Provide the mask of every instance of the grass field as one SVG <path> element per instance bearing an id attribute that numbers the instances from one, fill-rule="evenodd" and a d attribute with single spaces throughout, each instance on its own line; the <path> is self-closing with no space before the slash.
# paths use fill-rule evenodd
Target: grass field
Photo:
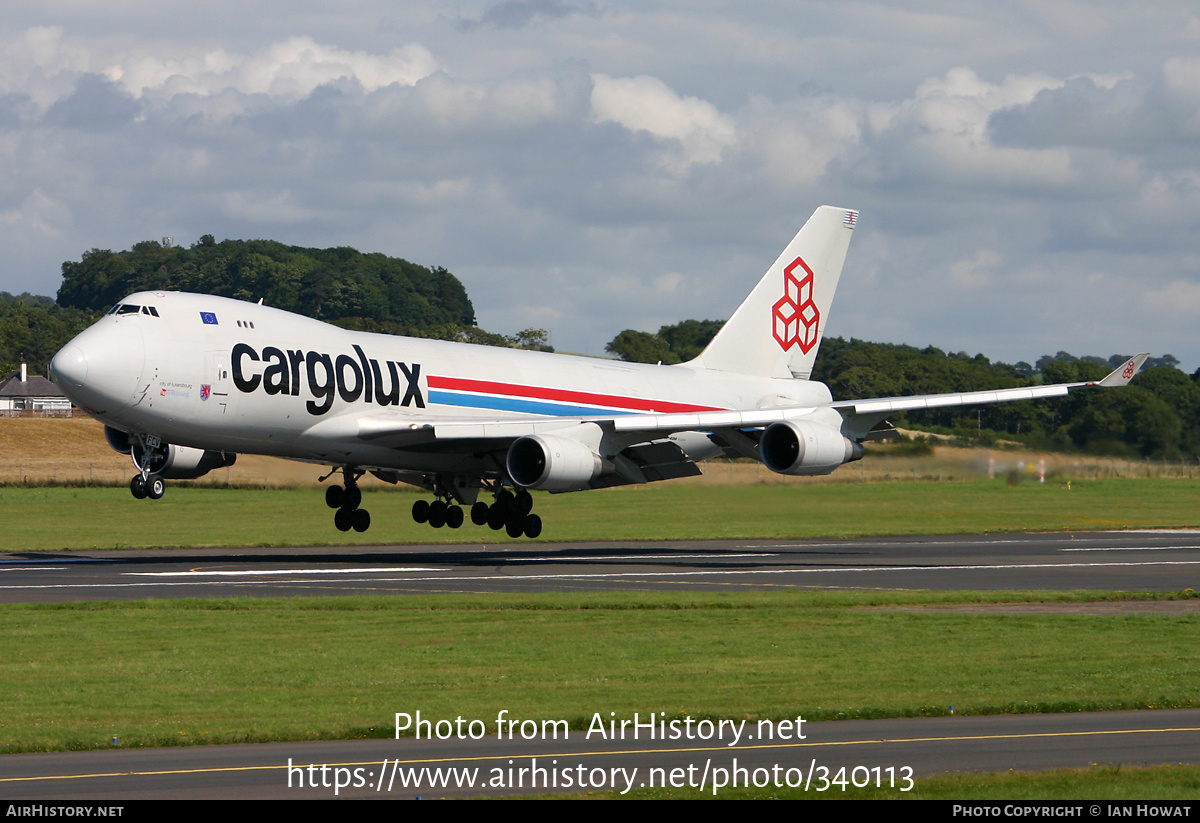
<path id="1" fill-rule="evenodd" d="M 545 521 L 542 541 L 839 537 L 885 535 L 1182 527 L 1200 525 L 1196 481 L 1177 479 L 1103 479 L 1060 484 L 1023 483 L 1013 487 L 998 479 L 963 482 L 710 487 L 661 484 L 564 495 L 535 494 L 535 509 Z M 409 509 L 418 495 L 390 490 L 366 491 L 363 504 L 372 514 L 372 528 L 365 534 L 337 532 L 320 489 L 257 489 L 171 488 L 161 501 L 136 500 L 122 488 L 69 487 L 0 487 L 4 551 L 193 546 L 271 546 L 441 542 L 516 544 L 501 533 L 468 524 L 456 531 L 413 524 Z"/>
<path id="2" fill-rule="evenodd" d="M 116 736 L 124 746 L 386 735 L 394 712 L 419 709 L 431 716 L 493 717 L 500 707 L 518 716 L 583 721 L 594 711 L 663 711 L 700 717 L 862 717 L 965 712 L 1068 711 L 1196 705 L 1200 695 L 1200 664 L 1194 663 L 1198 614 L 1051 615 L 889 610 L 895 606 L 1120 597 L 1112 594 L 787 594 L 632 594 L 142 602 L 0 607 L 0 751 L 103 747 Z M 758 468 L 733 463 L 701 480 L 569 495 L 535 495 L 548 540 L 635 540 L 838 537 L 872 535 L 1200 526 L 1192 478 L 1127 478 L 1140 469 L 1053 474 L 1044 485 L 1030 480 L 1027 462 L 1008 477 L 949 482 L 828 482 L 760 475 Z M 293 488 L 171 487 L 163 501 L 136 501 L 122 487 L 38 486 L 55 478 L 102 482 L 100 467 L 120 478 L 129 468 L 104 445 L 94 424 L 78 420 L 72 436 L 87 458 L 42 465 L 11 454 L 19 483 L 0 487 L 0 549 L 17 552 L 150 547 L 476 542 L 521 545 L 487 529 L 435 530 L 410 522 L 413 493 L 370 487 L 363 500 L 374 522 L 366 535 L 336 532 L 311 467 L 294 466 L 296 482 L 276 483 L 273 462 L 239 464 L 253 484 Z M 957 776 L 922 783 L 918 796 L 939 798 L 1198 797 L 1200 770 L 1166 767 L 1147 771 L 1099 770 L 1029 776 Z M 904 461 L 883 459 L 883 471 L 856 466 L 862 480 L 935 476 Z M 24 446 L 43 453 L 67 430 L 58 428 Z M 962 477 L 960 460 L 937 465 L 937 476 Z"/>
<path id="3" fill-rule="evenodd" d="M 756 462 L 716 460 L 704 463 L 702 476 L 670 481 L 674 486 L 698 486 L 776 485 L 806 487 L 831 484 L 963 480 L 979 480 L 995 476 L 1032 483 L 1043 466 L 1049 481 L 1130 478 L 1200 479 L 1200 464 L 1194 461 L 1136 460 L 1075 454 L 1048 453 L 1010 448 L 968 448 L 941 443 L 928 454 L 919 454 L 901 444 L 881 442 L 869 444 L 865 458 L 824 477 L 793 477 L 775 474 Z M 108 447 L 101 424 L 87 417 L 57 418 L 0 418 L 0 485 L 86 484 L 116 486 L 126 485 L 132 474 L 131 460 Z M 311 488 L 327 469 L 314 465 L 252 455 L 239 455 L 235 466 L 215 471 L 193 484 L 210 487 Z M 362 480 L 367 487 L 384 485 L 369 475 Z"/>
<path id="4" fill-rule="evenodd" d="M 491 719 L 503 708 L 514 718 L 564 720 L 584 729 L 593 713 L 666 711 L 668 717 L 834 719 L 980 713 L 1066 711 L 1195 706 L 1200 699 L 1200 661 L 1194 653 L 1200 614 L 1073 616 L 1014 613 L 977 614 L 893 608 L 935 604 L 1113 599 L 1101 594 L 741 593 L 642 593 L 202 600 L 0 607 L 0 748 L 7 751 L 104 747 L 116 736 L 123 746 L 390 736 L 394 713 L 421 710 L 424 717 Z"/>

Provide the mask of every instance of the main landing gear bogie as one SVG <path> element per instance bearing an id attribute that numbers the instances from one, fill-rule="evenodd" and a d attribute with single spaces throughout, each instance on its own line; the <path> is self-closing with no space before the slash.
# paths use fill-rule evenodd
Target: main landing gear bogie
<path id="1" fill-rule="evenodd" d="M 490 505 L 482 501 L 475 502 L 470 511 L 471 522 L 478 526 L 486 526 L 497 531 L 504 529 L 511 538 L 529 537 L 534 539 L 541 534 L 542 524 L 539 516 L 532 513 L 533 499 L 531 494 L 523 489 L 514 493 L 506 489 L 501 489 L 495 493 L 495 502 Z M 412 513 L 415 522 L 428 524 L 435 528 L 448 527 L 458 529 L 464 522 L 463 510 L 457 505 L 438 498 L 433 501 L 419 500 L 414 503 Z"/>
<path id="2" fill-rule="evenodd" d="M 414 503 L 412 510 L 412 517 L 416 523 L 427 523 L 434 528 L 448 527 L 452 529 L 460 528 L 464 521 L 464 513 L 460 506 L 438 499 L 433 501 L 419 500 Z"/>
<path id="3" fill-rule="evenodd" d="M 469 514 L 472 523 L 498 531 L 503 529 L 511 538 L 537 538 L 542 532 L 542 519 L 532 512 L 534 499 L 526 489 L 508 490 L 495 481 L 485 482 L 484 488 L 494 493 L 494 502 L 490 504 L 483 501 L 473 502 Z M 457 529 L 463 526 L 467 516 L 462 506 L 474 497 L 479 487 L 457 487 L 453 478 L 431 477 L 425 487 L 436 494 L 434 500 L 419 499 L 412 506 L 412 519 L 418 523 L 426 523 L 436 529 L 446 528 Z M 335 468 L 319 480 L 323 481 L 340 471 L 343 475 L 343 485 L 334 484 L 326 488 L 325 501 L 328 507 L 335 510 L 334 523 L 338 530 L 364 532 L 369 528 L 371 520 L 368 512 L 361 507 L 362 493 L 356 482 L 365 472 L 349 465 Z"/>
<path id="4" fill-rule="evenodd" d="M 369 512 L 361 508 L 362 494 L 357 484 L 357 480 L 361 473 L 355 473 L 350 467 L 345 467 L 343 471 L 345 487 L 335 484 L 327 488 L 325 497 L 328 507 L 335 509 L 334 523 L 337 530 L 345 532 L 351 530 L 361 533 L 369 529 L 371 520 Z"/>

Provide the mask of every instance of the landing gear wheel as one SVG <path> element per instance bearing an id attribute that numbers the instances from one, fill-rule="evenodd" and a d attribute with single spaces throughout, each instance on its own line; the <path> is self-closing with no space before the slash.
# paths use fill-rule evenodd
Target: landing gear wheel
<path id="1" fill-rule="evenodd" d="M 487 525 L 493 530 L 499 530 L 505 527 L 505 513 L 500 506 L 497 504 L 490 507 L 487 521 Z"/>
<path id="2" fill-rule="evenodd" d="M 146 496 L 151 499 L 156 500 L 161 499 L 165 492 L 165 481 L 160 477 L 151 477 L 144 485 Z"/>
<path id="3" fill-rule="evenodd" d="M 506 532 L 512 538 L 518 538 L 522 536 L 524 532 L 526 515 L 514 515 L 506 521 Z"/>
<path id="4" fill-rule="evenodd" d="M 429 518 L 428 523 L 435 528 L 441 528 L 446 524 L 447 508 L 447 504 L 441 500 L 436 500 L 430 504 Z"/>
<path id="5" fill-rule="evenodd" d="M 327 488 L 325 495 L 325 501 L 328 507 L 334 509 L 341 508 L 344 496 L 344 490 L 340 485 L 334 484 Z"/>
<path id="6" fill-rule="evenodd" d="M 458 506 L 450 506 L 446 509 L 445 516 L 445 521 L 447 526 L 452 529 L 457 529 L 461 527 L 464 521 L 464 514 L 462 508 Z"/>
<path id="7" fill-rule="evenodd" d="M 364 509 L 355 509 L 351 514 L 352 526 L 355 531 L 361 533 L 369 529 L 371 520 L 368 511 Z"/>
<path id="8" fill-rule="evenodd" d="M 478 526 L 482 526 L 488 523 L 489 511 L 489 507 L 486 503 L 479 501 L 474 504 L 471 509 L 471 519 L 474 524 Z"/>
<path id="9" fill-rule="evenodd" d="M 341 500 L 341 508 L 352 510 L 357 509 L 361 503 L 362 495 L 361 491 L 357 485 L 348 485 L 345 490 Z"/>
<path id="10" fill-rule="evenodd" d="M 531 511 L 533 507 L 533 499 L 531 494 L 526 490 L 522 489 L 515 494 L 514 501 L 515 511 L 522 515 L 528 515 Z"/>
<path id="11" fill-rule="evenodd" d="M 414 521 L 418 523 L 425 523 L 429 521 L 430 515 L 430 505 L 428 501 L 421 499 L 414 502 L 412 509 L 412 516 Z"/>
<path id="12" fill-rule="evenodd" d="M 493 517 L 498 517 L 503 521 L 507 520 L 510 515 L 514 512 L 515 506 L 513 496 L 507 492 L 502 492 L 497 495 L 495 501 L 490 508 L 489 523 Z"/>
<path id="13" fill-rule="evenodd" d="M 336 528 L 340 531 L 344 532 L 348 531 L 352 528 L 354 515 L 354 511 L 344 508 L 339 508 L 335 514 L 334 521 Z"/>
<path id="14" fill-rule="evenodd" d="M 145 499 L 147 495 L 146 483 L 140 475 L 135 475 L 130 482 L 130 490 L 133 496 L 137 499 Z"/>
<path id="15" fill-rule="evenodd" d="M 542 523 L 539 516 L 531 513 L 526 516 L 524 526 L 524 530 L 525 536 L 532 539 L 537 537 L 541 534 L 542 528 Z"/>

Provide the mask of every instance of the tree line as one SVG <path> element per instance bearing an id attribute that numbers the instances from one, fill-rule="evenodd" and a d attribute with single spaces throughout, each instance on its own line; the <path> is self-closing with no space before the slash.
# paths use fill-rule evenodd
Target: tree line
<path id="1" fill-rule="evenodd" d="M 188 291 L 254 301 L 352 329 L 488 345 L 552 351 L 545 329 L 528 329 L 506 336 L 478 328 L 473 306 L 461 281 L 443 267 L 427 267 L 377 253 L 363 253 L 348 247 L 325 249 L 300 248 L 268 240 L 217 240 L 209 234 L 187 249 L 166 240 L 139 242 L 126 251 L 92 249 L 62 265 L 62 282 L 56 298 L 0 292 L 0 376 L 16 371 L 23 355 L 34 373 L 46 374 L 48 363 L 58 349 L 128 294 L 145 290 Z"/>
<path id="2" fill-rule="evenodd" d="M 126 251 L 91 249 L 78 261 L 64 261 L 57 302 L 60 307 L 94 311 L 106 309 L 131 292 L 146 290 L 167 290 L 205 293 L 254 302 L 261 299 L 269 306 L 327 321 L 356 316 L 379 322 L 393 322 L 419 328 L 443 325 L 475 326 L 474 308 L 461 282 L 443 267 L 429 268 L 378 253 L 363 253 L 348 247 L 321 249 L 288 246 L 271 240 L 217 240 L 211 235 L 206 235 L 187 249 L 167 241 L 141 241 Z"/>
<path id="3" fill-rule="evenodd" d="M 1190 375 L 1178 369 L 1179 359 L 1167 354 L 1150 359 L 1128 388 L 1115 391 L 1080 391 L 1058 399 L 905 412 L 889 418 L 895 426 L 955 435 L 986 444 L 1001 439 L 1014 440 L 1034 448 L 1175 459 L 1200 457 L 1200 370 Z M 835 400 L 960 392 L 1098 380 L 1128 359 L 1128 354 L 1076 357 L 1064 351 L 1039 358 L 1035 364 L 993 362 L 983 355 L 833 337 L 823 339 L 811 379 L 828 384 Z M 680 363 L 695 357 L 722 326 L 722 322 L 687 320 L 652 333 L 624 330 L 607 345 L 607 351 L 629 362 Z"/>
<path id="4" fill-rule="evenodd" d="M 62 265 L 63 281 L 57 298 L 0 293 L 0 375 L 15 371 L 23 354 L 35 373 L 44 373 L 53 354 L 125 295 L 139 290 L 183 290 L 253 300 L 357 330 L 529 349 L 551 350 L 545 330 L 527 329 L 509 337 L 476 327 L 473 306 L 461 282 L 443 267 L 429 268 L 380 254 L 365 254 L 351 248 L 307 249 L 264 240 L 218 242 L 208 234 L 186 250 L 169 242 L 144 241 L 123 252 L 94 249 Z M 950 433 L 984 442 L 1010 438 L 1034 447 L 1171 458 L 1200 456 L 1200 370 L 1190 376 L 1177 368 L 1179 361 L 1169 354 L 1152 359 L 1126 390 L 1077 392 L 1055 400 L 908 412 L 891 418 L 896 426 Z M 1065 352 L 1011 365 L 966 353 L 833 337 L 824 339 L 812 379 L 827 383 L 837 399 L 961 392 L 1052 383 L 1097 380 L 1126 359 L 1125 355 L 1075 357 Z M 687 320 L 650 332 L 623 330 L 605 348 L 626 361 L 672 364 L 694 359 L 722 326 L 722 320 Z"/>
<path id="5" fill-rule="evenodd" d="M 17 370 L 23 355 L 29 364 L 30 373 L 47 375 L 49 360 L 64 344 L 94 321 L 98 313 L 79 309 L 59 307 L 52 298 L 25 293 L 15 296 L 7 292 L 0 292 L 0 377 Z"/>

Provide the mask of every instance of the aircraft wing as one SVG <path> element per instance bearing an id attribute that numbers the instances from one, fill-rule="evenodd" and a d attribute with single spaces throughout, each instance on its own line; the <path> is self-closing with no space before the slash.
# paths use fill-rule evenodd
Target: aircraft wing
<path id="1" fill-rule="evenodd" d="M 1149 357 L 1149 353 L 1138 353 L 1101 380 L 981 391 L 836 401 L 827 405 L 842 416 L 844 433 L 852 439 L 861 439 L 877 423 L 889 414 L 903 411 L 1021 401 L 1067 395 L 1071 389 L 1087 387 L 1120 387 L 1128 384 Z M 634 415 L 615 418 L 612 424 L 617 431 L 677 431 L 757 428 L 777 422 L 800 419 L 822 407 L 807 406 L 770 408 L 744 412 L 705 412 L 688 414 Z"/>
<path id="2" fill-rule="evenodd" d="M 1142 352 L 1132 357 L 1101 380 L 959 393 L 867 399 L 835 402 L 831 405 L 843 416 L 848 437 L 856 434 L 861 437 L 888 414 L 903 411 L 1021 401 L 1067 395 L 1071 389 L 1089 387 L 1120 387 L 1128 384 L 1149 357 L 1149 353 Z"/>
<path id="3" fill-rule="evenodd" d="M 523 436 L 558 431 L 585 423 L 595 423 L 617 433 L 642 433 L 663 437 L 682 431 L 733 431 L 762 428 L 773 423 L 804 418 L 823 408 L 833 409 L 841 416 L 846 436 L 859 440 L 878 422 L 889 414 L 912 410 L 1021 401 L 1066 395 L 1072 389 L 1086 387 L 1114 387 L 1126 385 L 1150 356 L 1140 352 L 1101 380 L 981 391 L 838 401 L 820 406 L 784 406 L 761 409 L 676 413 L 622 414 L 609 416 L 541 417 L 497 419 L 479 418 L 444 419 L 423 423 L 386 415 L 363 416 L 348 422 L 357 428 L 352 434 L 360 439 L 398 447 L 449 440 L 511 441 Z"/>

